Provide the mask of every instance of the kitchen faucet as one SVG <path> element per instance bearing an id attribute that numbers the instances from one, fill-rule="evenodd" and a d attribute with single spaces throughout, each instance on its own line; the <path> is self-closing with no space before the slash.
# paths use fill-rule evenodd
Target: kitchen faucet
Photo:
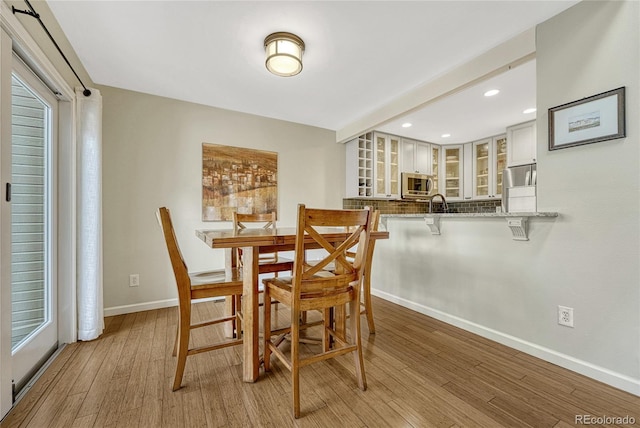
<path id="1" fill-rule="evenodd" d="M 429 212 L 431 215 L 432 211 L 433 199 L 438 196 L 441 198 L 443 206 L 443 209 L 445 213 L 448 212 L 448 206 L 445 199 L 444 195 L 440 193 L 438 193 L 434 195 L 429 199 Z"/>

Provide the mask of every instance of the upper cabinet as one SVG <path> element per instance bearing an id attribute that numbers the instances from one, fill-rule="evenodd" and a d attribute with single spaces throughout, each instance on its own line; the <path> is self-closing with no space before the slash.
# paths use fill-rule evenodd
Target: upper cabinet
<path id="1" fill-rule="evenodd" d="M 400 137 L 377 133 L 374 133 L 374 163 L 375 167 L 374 176 L 374 197 L 393 198 L 400 198 L 400 170 L 399 166 L 400 154 Z"/>
<path id="2" fill-rule="evenodd" d="M 447 200 L 457 201 L 468 200 L 488 200 L 501 198 L 503 174 L 504 169 L 511 166 L 535 163 L 536 143 L 536 133 L 535 120 L 506 128 L 508 133 L 470 143 L 454 145 L 439 145 L 377 132 L 369 132 L 346 143 L 346 197 L 352 197 L 396 199 L 401 197 L 401 172 L 406 172 L 426 174 L 433 177 L 436 191 L 443 194 Z"/>
<path id="3" fill-rule="evenodd" d="M 349 141 L 346 145 L 346 197 L 373 197 L 373 185 L 374 181 L 373 174 L 373 133 L 369 132 L 353 140 Z"/>
<path id="4" fill-rule="evenodd" d="M 536 162 L 536 120 L 512 126 L 507 129 L 507 166 L 513 166 L 529 164 Z"/>
<path id="5" fill-rule="evenodd" d="M 427 174 L 431 174 L 432 169 L 431 160 L 431 144 L 428 143 L 402 138 L 402 172 L 406 172 Z"/>

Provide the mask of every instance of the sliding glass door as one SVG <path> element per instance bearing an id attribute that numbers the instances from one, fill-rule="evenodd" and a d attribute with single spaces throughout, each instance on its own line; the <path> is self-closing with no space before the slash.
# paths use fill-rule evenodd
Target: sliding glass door
<path id="1" fill-rule="evenodd" d="M 55 215 L 56 188 L 55 173 L 56 159 L 55 142 L 57 115 L 57 101 L 49 89 L 14 55 L 11 89 L 11 183 L 5 190 L 10 203 L 4 205 L 10 210 L 11 228 L 10 262 L 11 272 L 11 338 L 12 372 L 16 392 L 22 389 L 30 378 L 57 348 L 58 342 L 57 311 L 56 238 Z"/>

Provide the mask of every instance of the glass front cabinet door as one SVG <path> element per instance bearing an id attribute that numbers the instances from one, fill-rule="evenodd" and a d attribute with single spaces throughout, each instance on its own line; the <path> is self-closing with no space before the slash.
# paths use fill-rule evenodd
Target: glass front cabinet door
<path id="1" fill-rule="evenodd" d="M 473 199 L 492 199 L 501 197 L 503 171 L 506 166 L 506 137 L 504 135 L 479 141 L 473 143 Z"/>
<path id="2" fill-rule="evenodd" d="M 438 176 L 439 174 L 439 167 L 440 147 L 435 145 L 431 145 L 432 163 L 432 176 L 434 181 L 433 186 L 435 193 L 440 193 Z"/>
<path id="3" fill-rule="evenodd" d="M 507 141 L 506 134 L 493 138 L 495 150 L 495 172 L 496 176 L 494 196 L 497 198 L 501 198 L 502 196 L 503 174 L 504 170 L 507 166 Z"/>
<path id="4" fill-rule="evenodd" d="M 400 172 L 399 168 L 400 146 L 400 138 L 383 134 L 375 133 L 375 182 L 374 197 L 400 198 Z"/>
<path id="5" fill-rule="evenodd" d="M 494 186 L 490 179 L 491 159 L 492 152 L 491 148 L 491 139 L 474 142 L 473 145 L 473 198 L 490 198 L 490 189 Z"/>
<path id="6" fill-rule="evenodd" d="M 444 175 L 444 194 L 447 200 L 458 200 L 462 199 L 462 178 L 463 165 L 462 156 L 462 145 L 454 145 L 450 146 L 442 146 L 443 153 Z"/>

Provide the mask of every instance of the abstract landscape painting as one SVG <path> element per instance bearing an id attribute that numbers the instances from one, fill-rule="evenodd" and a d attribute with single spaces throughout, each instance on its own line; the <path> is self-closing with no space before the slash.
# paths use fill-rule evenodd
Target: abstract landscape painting
<path id="1" fill-rule="evenodd" d="M 266 213 L 277 210 L 277 153 L 252 149 L 203 143 L 202 147 L 202 211 L 203 221 L 232 221 L 234 210 L 243 213 Z"/>

